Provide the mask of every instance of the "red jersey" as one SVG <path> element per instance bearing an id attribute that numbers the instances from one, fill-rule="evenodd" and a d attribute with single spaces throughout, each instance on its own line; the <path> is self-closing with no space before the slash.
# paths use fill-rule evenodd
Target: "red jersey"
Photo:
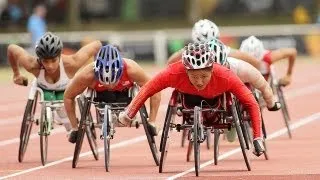
<path id="1" fill-rule="evenodd" d="M 127 65 L 125 61 L 123 61 L 123 72 L 118 83 L 113 89 L 109 89 L 109 88 L 104 86 L 97 80 L 96 79 L 96 84 L 94 88 L 94 90 L 98 92 L 107 91 L 123 91 L 123 90 L 131 88 L 133 86 L 133 82 L 129 77 L 127 71 Z"/>
<path id="2" fill-rule="evenodd" d="M 272 59 L 271 55 L 272 51 L 267 50 L 263 56 L 262 59 L 263 63 L 264 62 L 260 69 L 261 74 L 265 77 L 266 81 L 268 79 L 270 71 L 270 67 L 272 63 Z"/>
<path id="3" fill-rule="evenodd" d="M 261 121 L 260 110 L 258 105 L 254 97 L 251 92 L 242 82 L 237 76 L 228 69 L 218 64 L 214 64 L 211 79 L 205 89 L 201 90 L 197 90 L 190 82 L 186 72 L 185 68 L 181 62 L 177 62 L 170 65 L 165 69 L 158 74 L 151 80 L 141 88 L 139 93 L 132 101 L 128 107 L 127 112 L 128 118 L 133 118 L 137 112 L 146 100 L 154 94 L 168 87 L 174 88 L 183 93 L 191 94 L 200 96 L 206 98 L 213 98 L 218 96 L 226 92 L 230 92 L 236 96 L 240 101 L 247 109 L 250 115 L 252 122 L 254 133 L 255 138 L 261 136 Z"/>

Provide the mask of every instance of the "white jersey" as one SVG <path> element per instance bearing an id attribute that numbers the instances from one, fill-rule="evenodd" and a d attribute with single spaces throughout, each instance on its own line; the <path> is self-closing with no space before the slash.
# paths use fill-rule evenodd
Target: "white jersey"
<path id="1" fill-rule="evenodd" d="M 60 58 L 59 66 L 60 70 L 60 76 L 59 80 L 55 83 L 52 84 L 47 82 L 45 79 L 45 70 L 43 69 L 41 69 L 38 78 L 37 76 L 37 80 L 38 86 L 44 89 L 49 90 L 62 91 L 66 89 L 66 87 L 70 80 L 67 75 L 64 68 L 63 62 Z"/>

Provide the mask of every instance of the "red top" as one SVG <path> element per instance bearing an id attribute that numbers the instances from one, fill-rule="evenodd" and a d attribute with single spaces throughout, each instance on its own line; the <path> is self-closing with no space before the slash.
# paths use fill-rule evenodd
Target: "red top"
<path id="1" fill-rule="evenodd" d="M 127 73 L 127 65 L 125 61 L 123 61 L 123 72 L 120 79 L 118 83 L 113 89 L 108 89 L 110 88 L 106 87 L 103 85 L 97 80 L 95 85 L 94 90 L 98 92 L 107 91 L 123 91 L 123 90 L 131 88 L 133 85 L 133 83 L 129 77 Z"/>
<path id="2" fill-rule="evenodd" d="M 129 118 L 133 118 L 137 112 L 146 100 L 154 94 L 168 87 L 174 88 L 183 93 L 201 96 L 205 98 L 213 98 L 222 94 L 228 91 L 235 95 L 240 101 L 247 109 L 251 117 L 254 131 L 254 138 L 262 136 L 260 132 L 261 126 L 261 119 L 259 107 L 254 97 L 251 92 L 232 71 L 220 65 L 216 64 L 213 65 L 213 70 L 211 79 L 205 89 L 201 90 L 197 90 L 190 82 L 186 72 L 185 68 L 181 62 L 177 62 L 170 65 L 165 69 L 158 74 L 151 80 L 141 88 L 139 93 L 132 101 L 128 107 L 127 111 Z"/>
<path id="3" fill-rule="evenodd" d="M 262 59 L 262 60 L 268 64 L 270 66 L 272 63 L 271 55 L 272 51 L 267 50 Z"/>

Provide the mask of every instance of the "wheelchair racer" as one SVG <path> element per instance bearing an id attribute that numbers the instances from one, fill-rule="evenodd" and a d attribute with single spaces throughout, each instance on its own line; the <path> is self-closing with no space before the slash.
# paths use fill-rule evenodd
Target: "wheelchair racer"
<path id="1" fill-rule="evenodd" d="M 265 49 L 262 42 L 254 36 L 251 36 L 241 42 L 240 51 L 242 51 L 248 53 L 253 56 L 257 59 L 262 63 L 259 70 L 262 74 L 267 76 L 270 72 L 270 65 L 275 63 L 276 62 L 288 59 L 288 66 L 286 75 L 279 80 L 279 84 L 285 86 L 289 85 L 291 82 L 292 73 L 297 54 L 297 50 L 294 48 L 282 48 L 275 50 L 271 51 Z"/>
<path id="2" fill-rule="evenodd" d="M 44 93 L 44 100 L 46 101 L 63 100 L 64 91 L 71 78 L 72 78 L 79 68 L 85 64 L 90 57 L 97 53 L 101 45 L 100 41 L 95 41 L 85 46 L 72 55 L 66 55 L 62 54 L 63 44 L 59 37 L 50 32 L 46 32 L 36 44 L 35 50 L 37 57 L 31 55 L 20 46 L 13 44 L 8 45 L 7 56 L 13 72 L 13 80 L 15 84 L 27 86 L 28 80 L 25 76 L 20 74 L 19 65 L 23 66 L 26 70 L 37 78 L 37 83 Z M 68 132 L 71 130 L 71 126 L 67 118 L 64 107 L 56 112 L 60 119 L 58 119 L 65 127 Z"/>
<path id="3" fill-rule="evenodd" d="M 69 142 L 75 143 L 77 138 L 78 128 L 75 111 L 75 104 L 74 100 L 76 96 L 80 94 L 87 88 L 94 89 L 97 93 L 97 97 L 105 102 L 120 99 L 128 95 L 128 90 L 136 83 L 141 87 L 145 85 L 150 79 L 141 67 L 133 60 L 121 57 L 120 53 L 117 48 L 111 45 L 106 45 L 101 47 L 95 58 L 94 62 L 89 64 L 79 71 L 66 89 L 64 97 L 64 101 L 67 114 L 72 126 L 72 131 L 69 137 Z M 155 122 L 157 113 L 160 103 L 160 92 L 150 98 L 150 112 L 148 126 L 151 135 L 156 136 L 158 132 Z M 118 125 L 122 125 L 120 121 Z M 122 124 L 123 126 L 127 124 Z"/>
<path id="4" fill-rule="evenodd" d="M 138 94 L 132 101 L 124 113 L 120 114 L 120 119 L 123 123 L 130 124 L 133 118 L 147 98 L 160 91 L 168 87 L 174 88 L 183 93 L 200 96 L 204 98 L 214 98 L 226 92 L 230 92 L 236 96 L 249 112 L 252 122 L 254 141 L 253 140 L 254 148 L 253 154 L 259 156 L 264 152 L 263 139 L 261 132 L 261 116 L 259 106 L 251 92 L 232 71 L 218 64 L 214 63 L 214 59 L 215 53 L 209 49 L 209 44 L 197 44 L 190 44 L 184 49 L 181 62 L 177 62 L 170 65 L 159 73 L 150 81 L 144 86 L 143 86 Z"/>

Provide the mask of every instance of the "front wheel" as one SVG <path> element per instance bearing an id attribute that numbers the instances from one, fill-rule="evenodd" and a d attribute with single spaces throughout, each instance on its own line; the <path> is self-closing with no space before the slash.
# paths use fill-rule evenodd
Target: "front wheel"
<path id="1" fill-rule="evenodd" d="M 43 166 L 45 165 L 47 161 L 48 143 L 48 138 L 50 130 L 48 118 L 46 114 L 47 114 L 47 111 L 45 106 L 43 106 L 41 114 L 40 123 L 40 134 L 39 132 L 40 138 L 40 143 L 41 161 Z"/>
<path id="2" fill-rule="evenodd" d="M 193 132 L 193 136 L 194 152 L 195 168 L 196 176 L 199 176 L 200 164 L 200 141 L 201 127 L 200 129 L 201 114 L 200 107 L 196 106 L 194 109 L 194 119 Z"/>

